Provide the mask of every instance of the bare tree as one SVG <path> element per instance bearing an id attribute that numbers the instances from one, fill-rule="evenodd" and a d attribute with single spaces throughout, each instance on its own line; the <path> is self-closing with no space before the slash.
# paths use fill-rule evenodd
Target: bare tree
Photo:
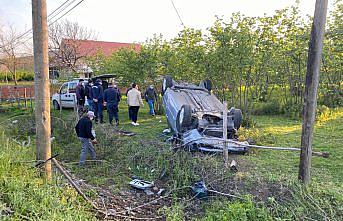
<path id="1" fill-rule="evenodd" d="M 19 58 L 25 56 L 29 55 L 29 47 L 26 40 L 23 39 L 19 33 L 17 33 L 13 26 L 11 26 L 7 27 L 1 28 L 0 33 L 0 65 L 2 65 L 7 68 L 7 69 L 12 76 L 15 83 L 17 86 L 17 69 L 19 62 Z M 6 77 L 6 81 L 8 81 L 7 78 L 7 74 Z"/>
<path id="2" fill-rule="evenodd" d="M 76 72 L 78 63 L 81 59 L 88 55 L 85 51 L 80 52 L 80 40 L 95 40 L 96 36 L 95 32 L 85 27 L 80 26 L 77 22 L 66 21 L 59 22 L 49 26 L 49 46 L 50 54 L 53 54 L 51 62 L 56 64 L 62 68 L 68 68 Z"/>

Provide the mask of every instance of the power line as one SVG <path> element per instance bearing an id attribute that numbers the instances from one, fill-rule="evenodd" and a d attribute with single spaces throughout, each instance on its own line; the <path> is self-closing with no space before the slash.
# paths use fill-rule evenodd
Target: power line
<path id="1" fill-rule="evenodd" d="M 64 9 L 62 9 L 55 15 L 48 19 L 48 21 L 50 21 L 61 13 L 65 10 L 72 4 L 77 0 L 72 0 L 71 2 L 64 7 L 62 8 Z M 67 0 L 65 3 L 69 1 L 71 0 Z M 63 2 L 62 6 L 64 4 Z"/>
<path id="2" fill-rule="evenodd" d="M 59 20 L 70 12 L 84 1 L 85 0 L 82 0 L 80 1 L 70 9 L 61 16 L 49 24 L 47 25 L 49 26 L 53 24 Z M 67 5 L 61 10 L 51 18 L 48 20 L 51 20 L 58 15 L 68 8 L 71 4 L 75 2 L 77 0 L 72 0 L 72 2 L 71 2 Z M 54 13 L 69 1 L 71 0 L 67 0 L 51 13 L 50 13 L 48 17 L 53 15 L 52 14 Z M 17 40 L 23 37 L 29 33 L 32 32 L 32 28 L 21 35 L 17 38 L 14 40 Z M 33 36 L 30 36 L 30 37 L 22 42 L 18 42 L 18 44 L 16 45 L 24 43 L 33 38 Z M 1 46 L 0 48 L 3 47 L 7 47 L 5 46 Z"/>
<path id="3" fill-rule="evenodd" d="M 52 25 L 53 24 L 69 13 L 71 11 L 83 2 L 85 0 L 82 0 L 75 5 L 69 10 L 61 16 L 54 21 L 49 24 L 48 26 Z"/>
<path id="4" fill-rule="evenodd" d="M 26 31 L 22 34 L 13 40 L 15 41 L 20 39 L 24 37 L 25 39 L 26 35 L 31 34 L 32 30 L 32 28 Z M 48 15 L 48 19 L 51 16 L 62 7 L 68 2 L 71 0 L 67 0 L 63 3 L 52 12 Z M 58 15 L 59 14 L 64 10 L 66 9 L 64 8 L 54 16 L 51 19 Z M 71 2 L 71 3 L 67 5 L 67 7 L 72 3 L 76 1 L 77 0 L 73 0 L 73 2 Z M 24 41 L 25 42 L 28 40 Z M 1 46 L 4 47 L 6 46 Z"/>
<path id="5" fill-rule="evenodd" d="M 171 2 L 179 19 L 181 23 L 181 24 L 185 29 L 186 26 L 184 24 L 178 11 L 174 4 L 173 0 L 171 0 Z"/>

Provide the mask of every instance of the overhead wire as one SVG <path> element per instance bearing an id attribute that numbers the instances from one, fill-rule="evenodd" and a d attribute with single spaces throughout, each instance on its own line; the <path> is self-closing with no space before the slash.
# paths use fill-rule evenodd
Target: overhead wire
<path id="1" fill-rule="evenodd" d="M 69 2 L 70 0 L 67 0 L 64 2 L 51 13 L 48 16 L 48 22 L 50 21 L 57 16 L 67 9 L 70 5 L 74 3 L 77 0 L 72 0 L 73 1 Z M 32 30 L 31 28 L 30 30 L 28 30 L 16 38 L 15 40 L 19 40 L 21 38 L 30 37 L 25 40 L 21 42 L 19 42 L 15 45 L 22 44 L 33 38 L 33 36 L 27 36 L 25 35 L 31 34 Z M 79 2 L 62 15 L 49 24 L 47 25 L 49 26 L 55 23 L 66 15 L 74 9 L 84 1 L 85 0 L 80 0 Z M 7 47 L 5 46 L 0 46 L 0 48 L 3 47 Z M 56 12 L 58 12 L 54 15 L 52 15 Z"/>
<path id="2" fill-rule="evenodd" d="M 174 0 L 170 0 L 177 15 L 180 21 L 182 26 L 185 28 L 187 27 L 185 26 L 183 21 L 173 1 Z"/>
<path id="3" fill-rule="evenodd" d="M 18 40 L 22 38 L 28 37 L 30 37 L 26 35 L 31 34 L 32 30 L 32 28 L 28 30 L 23 33 L 19 36 L 12 41 L 14 41 Z M 54 14 L 56 12 L 68 2 L 71 0 L 67 0 L 63 3 L 52 12 L 48 15 L 48 18 Z M 57 15 L 62 11 L 65 9 L 66 8 L 62 9 L 59 13 L 55 14 Z M 69 3 L 68 7 L 70 5 Z M 28 40 L 24 41 L 25 42 Z M 1 46 L 4 47 L 6 46 Z"/>

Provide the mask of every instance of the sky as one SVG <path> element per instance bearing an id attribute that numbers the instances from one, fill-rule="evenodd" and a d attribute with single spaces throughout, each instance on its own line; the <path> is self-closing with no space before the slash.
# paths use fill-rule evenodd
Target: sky
<path id="1" fill-rule="evenodd" d="M 94 30 L 97 34 L 97 40 L 120 42 L 133 42 L 138 43 L 143 42 L 155 34 L 162 34 L 164 38 L 169 39 L 176 37 L 179 31 L 183 29 L 181 22 L 172 4 L 172 0 L 85 0 L 62 19 L 76 21 L 81 25 Z M 272 15 L 275 10 L 281 9 L 295 4 L 296 0 L 173 0 L 174 4 L 177 9 L 184 24 L 187 27 L 205 30 L 214 23 L 216 15 L 228 20 L 233 12 L 240 12 L 245 15 L 250 16 L 255 16 Z M 0 0 L 0 24 L 7 26 L 12 25 L 20 33 L 30 29 L 32 24 L 32 19 L 31 0 Z M 300 9 L 303 16 L 308 14 L 313 16 L 314 12 L 315 0 L 300 0 Z M 48 14 L 67 0 L 47 0 L 47 4 Z M 329 0 L 329 9 L 332 8 L 333 0 Z M 75 4 L 81 0 L 75 0 Z"/>

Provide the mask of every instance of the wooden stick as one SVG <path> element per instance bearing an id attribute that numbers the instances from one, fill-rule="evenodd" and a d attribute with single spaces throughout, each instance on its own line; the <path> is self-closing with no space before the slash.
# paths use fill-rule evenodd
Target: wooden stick
<path id="1" fill-rule="evenodd" d="M 56 165 L 57 169 L 65 176 L 68 181 L 82 197 L 88 202 L 96 209 L 98 210 L 98 207 L 83 193 L 76 183 L 75 183 L 67 172 L 60 164 L 55 158 L 51 158 L 52 162 Z"/>

